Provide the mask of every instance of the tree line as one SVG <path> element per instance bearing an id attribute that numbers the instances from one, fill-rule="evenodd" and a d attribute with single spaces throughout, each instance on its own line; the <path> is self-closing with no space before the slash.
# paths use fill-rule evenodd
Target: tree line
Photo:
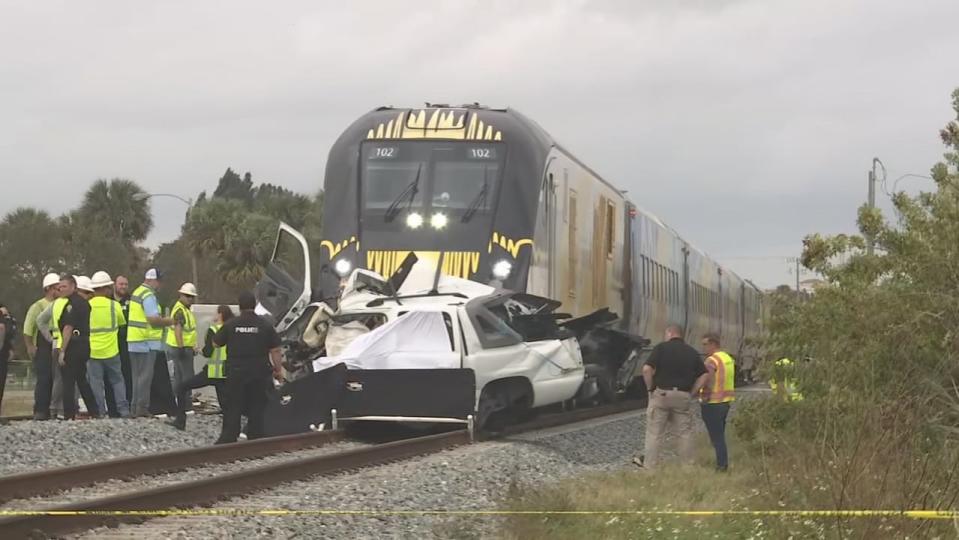
<path id="1" fill-rule="evenodd" d="M 901 192 L 892 194 L 893 215 L 884 215 L 879 209 L 862 206 L 858 216 L 858 234 L 810 235 L 804 240 L 803 265 L 825 277 L 826 284 L 801 301 L 791 294 L 771 294 L 768 349 L 778 357 L 787 356 L 794 360 L 802 401 L 761 400 L 741 407 L 733 419 L 738 434 L 759 464 L 769 500 L 780 501 L 787 507 L 838 509 L 954 509 L 959 501 L 959 91 L 952 92 L 953 117 L 938 134 L 946 149 L 943 160 L 930 167 L 930 188 L 914 197 Z M 951 523 L 930 520 L 837 518 L 830 529 L 842 537 L 931 537 L 955 534 Z"/>
<path id="2" fill-rule="evenodd" d="M 318 243 L 321 228 L 323 193 L 303 194 L 269 183 L 255 183 L 249 171 L 242 176 L 228 167 L 211 194 L 202 191 L 194 197 L 179 237 L 152 250 L 143 244 L 154 226 L 150 192 L 133 180 L 120 178 L 96 180 L 88 189 L 77 207 L 56 217 L 43 208 L 19 207 L 6 214 L 0 223 L 0 299 L 21 322 L 29 305 L 41 295 L 40 282 L 47 272 L 65 272 L 88 275 L 103 268 L 112 275 L 127 274 L 133 287 L 147 268 L 155 266 L 165 272 L 167 282 L 176 285 L 193 279 L 191 258 L 196 257 L 201 303 L 234 303 L 238 291 L 251 288 L 260 277 L 272 251 L 278 224 L 281 220 L 302 231 L 314 245 Z M 176 287 L 170 286 L 160 294 L 164 304 L 172 302 Z"/>

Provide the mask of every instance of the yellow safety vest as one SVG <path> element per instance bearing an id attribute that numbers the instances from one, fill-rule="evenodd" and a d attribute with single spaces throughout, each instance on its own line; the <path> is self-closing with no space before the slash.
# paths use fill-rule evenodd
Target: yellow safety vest
<path id="1" fill-rule="evenodd" d="M 735 364 L 733 358 L 726 352 L 720 351 L 715 353 L 706 359 L 706 364 L 712 364 L 715 369 L 715 375 L 712 383 L 709 388 L 704 389 L 703 395 L 705 403 L 722 403 L 734 401 L 735 397 Z"/>
<path id="2" fill-rule="evenodd" d="M 65 308 L 68 302 L 68 298 L 61 297 L 56 299 L 53 304 L 53 308 L 51 322 L 51 335 L 54 339 L 55 348 L 61 348 L 61 336 L 59 326 L 60 319 Z"/>
<path id="3" fill-rule="evenodd" d="M 213 352 L 207 366 L 207 376 L 211 379 L 221 379 L 226 378 L 225 368 L 225 364 L 227 357 L 227 346 L 217 347 L 214 345 Z M 213 325 L 209 328 L 214 332 L 214 336 L 218 332 L 222 325 Z"/>
<path id="4" fill-rule="evenodd" d="M 127 324 L 122 309 L 118 302 L 108 297 L 98 296 L 90 299 L 90 358 L 96 360 L 105 360 L 118 357 L 120 353 L 118 341 L 118 335 L 119 327 Z"/>
<path id="5" fill-rule="evenodd" d="M 171 317 L 175 319 L 178 312 L 183 314 L 184 320 L 182 331 L 183 347 L 187 347 L 191 348 L 195 346 L 197 341 L 195 317 L 191 310 L 184 305 L 178 300 L 171 313 Z M 167 331 L 165 340 L 167 345 L 175 348 L 179 346 L 176 341 L 175 327 L 171 326 Z"/>
<path id="6" fill-rule="evenodd" d="M 151 297 L 155 297 L 155 292 L 149 287 L 142 284 L 136 288 L 130 298 L 127 341 L 130 342 L 161 341 L 163 334 L 163 327 L 154 327 L 148 322 L 144 308 L 144 302 Z"/>
<path id="7" fill-rule="evenodd" d="M 803 399 L 802 394 L 797 389 L 795 381 L 789 374 L 792 370 L 793 362 L 787 358 L 782 358 L 774 363 L 783 372 L 783 386 L 784 393 L 783 398 L 787 401 L 798 401 Z M 773 392 L 776 394 L 779 386 L 774 376 L 769 381 L 769 385 Z"/>

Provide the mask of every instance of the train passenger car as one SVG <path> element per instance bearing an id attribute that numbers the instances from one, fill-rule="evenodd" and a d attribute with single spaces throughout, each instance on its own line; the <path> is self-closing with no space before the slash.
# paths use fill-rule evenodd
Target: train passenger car
<path id="1" fill-rule="evenodd" d="M 326 170 L 323 239 L 320 252 L 319 291 L 312 296 L 333 297 L 340 279 L 359 266 L 390 278 L 410 252 L 441 265 L 445 274 L 560 300 L 562 310 L 578 318 L 604 306 L 620 315 L 621 329 L 656 341 L 670 322 L 682 323 L 694 344 L 705 331 L 720 332 L 724 347 L 738 359 L 753 357 L 756 353 L 746 345 L 760 333 L 761 294 L 756 288 L 697 249 L 652 214 L 641 209 L 620 190 L 577 159 L 534 122 L 512 109 L 493 109 L 475 105 L 428 105 L 418 109 L 378 108 L 355 121 L 332 146 Z"/>

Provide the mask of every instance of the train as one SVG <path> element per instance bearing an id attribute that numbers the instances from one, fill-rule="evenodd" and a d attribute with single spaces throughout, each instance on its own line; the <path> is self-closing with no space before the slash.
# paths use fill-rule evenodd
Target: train
<path id="1" fill-rule="evenodd" d="M 437 260 L 443 251 L 443 273 L 562 301 L 559 309 L 577 318 L 603 306 L 618 314 L 622 330 L 657 339 L 671 322 L 684 326 L 687 339 L 697 339 L 706 332 L 720 333 L 726 351 L 747 365 L 757 359 L 756 339 L 762 334 L 762 290 L 713 259 L 574 156 L 535 122 L 512 108 L 494 109 L 473 103 L 457 107 L 431 103 L 422 108 L 380 107 L 360 117 L 342 133 L 330 150 L 324 185 L 323 241 L 318 255 L 320 266 L 334 271 L 322 273 L 321 289 L 335 289 L 339 277 L 360 266 L 390 278 L 410 251 L 422 258 Z"/>
<path id="2" fill-rule="evenodd" d="M 404 379 L 404 385 L 425 385 L 407 391 L 399 404 L 395 398 L 397 371 L 327 369 L 328 379 L 301 382 L 303 396 L 325 394 L 316 388 L 378 388 L 344 395 L 369 417 L 426 417 L 438 409 L 435 388 L 451 389 L 450 416 L 463 417 L 476 413 L 481 423 L 497 414 L 598 396 L 607 402 L 634 389 L 645 395 L 640 373 L 644 357 L 670 324 L 682 325 L 687 340 L 697 345 L 702 334 L 715 331 L 740 366 L 755 364 L 762 327 L 763 297 L 758 287 L 716 262 L 573 155 L 533 121 L 512 108 L 496 109 L 474 104 L 456 106 L 429 104 L 421 108 L 378 107 L 353 122 L 332 145 L 325 172 L 322 240 L 310 247 L 302 234 L 281 223 L 272 259 L 256 292 L 262 308 L 275 316 L 277 329 L 299 345 L 303 360 L 330 354 L 322 345 L 305 346 L 303 336 L 315 330 L 314 321 L 328 318 L 332 333 L 338 321 L 356 328 L 356 319 L 380 321 L 358 331 L 376 331 L 376 325 L 403 325 L 397 320 L 410 310 L 441 311 L 463 323 L 450 325 L 450 352 L 459 357 L 458 369 L 425 369 Z M 438 281 L 406 298 L 399 289 L 412 265 L 432 265 L 436 275 L 488 287 L 481 295 L 435 296 Z M 549 365 L 548 357 L 534 363 L 524 354 L 544 339 L 566 344 L 571 356 Z M 501 337 L 517 348 L 514 360 L 504 355 L 496 370 L 474 361 L 477 354 L 505 355 L 494 343 Z M 336 303 L 361 283 L 365 291 L 345 308 Z M 494 291 L 509 291 L 516 309 L 501 309 L 503 295 Z M 313 365 L 331 366 L 334 360 L 315 360 Z M 308 412 L 331 404 L 304 406 Z"/>

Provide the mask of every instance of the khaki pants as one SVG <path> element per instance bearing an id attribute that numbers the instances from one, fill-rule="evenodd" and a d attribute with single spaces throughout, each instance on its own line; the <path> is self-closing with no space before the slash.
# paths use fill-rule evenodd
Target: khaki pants
<path id="1" fill-rule="evenodd" d="M 660 452 L 667 433 L 667 428 L 672 431 L 679 441 L 679 454 L 683 463 L 691 463 L 693 456 L 693 401 L 690 393 L 681 391 L 656 389 L 650 396 L 647 411 L 644 467 L 653 468 L 658 465 Z"/>

